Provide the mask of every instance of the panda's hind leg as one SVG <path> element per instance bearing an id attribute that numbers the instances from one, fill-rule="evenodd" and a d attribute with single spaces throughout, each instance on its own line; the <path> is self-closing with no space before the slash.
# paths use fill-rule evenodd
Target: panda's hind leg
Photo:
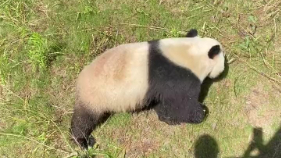
<path id="1" fill-rule="evenodd" d="M 90 145 L 91 148 L 95 143 L 95 141 L 94 137 L 91 136 L 92 131 L 97 127 L 101 120 L 104 114 L 99 114 L 92 111 L 90 111 L 84 108 L 82 103 L 79 104 L 79 105 L 74 108 L 74 111 L 71 122 L 71 133 L 75 142 L 79 144 L 83 149 L 87 149 Z"/>

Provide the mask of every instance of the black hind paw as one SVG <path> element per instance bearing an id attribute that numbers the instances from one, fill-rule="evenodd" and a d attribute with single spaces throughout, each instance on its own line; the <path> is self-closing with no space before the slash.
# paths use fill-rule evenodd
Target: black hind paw
<path id="1" fill-rule="evenodd" d="M 92 136 L 90 136 L 88 140 L 88 147 L 93 147 L 96 142 L 95 138 Z"/>
<path id="2" fill-rule="evenodd" d="M 97 141 L 93 138 L 95 137 L 89 136 L 88 140 L 85 138 L 79 138 L 75 139 L 75 141 L 82 149 L 87 150 L 88 148 L 92 148 L 96 142 Z"/>

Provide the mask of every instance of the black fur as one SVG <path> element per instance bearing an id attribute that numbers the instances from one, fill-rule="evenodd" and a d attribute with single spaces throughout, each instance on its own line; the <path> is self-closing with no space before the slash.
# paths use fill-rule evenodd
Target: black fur
<path id="1" fill-rule="evenodd" d="M 198 35 L 198 31 L 196 29 L 192 29 L 187 33 L 186 37 L 196 37 Z"/>
<path id="2" fill-rule="evenodd" d="M 75 142 L 80 145 L 81 148 L 86 149 L 90 146 L 92 147 L 95 143 L 96 142 L 94 138 L 91 135 L 92 131 L 101 123 L 109 117 L 109 114 L 102 114 L 102 116 L 96 114 L 92 111 L 89 110 L 84 107 L 87 106 L 83 103 L 78 101 L 76 104 L 80 104 L 74 108 L 74 111 L 71 122 L 71 133 Z"/>
<path id="3" fill-rule="evenodd" d="M 218 45 L 213 46 L 209 51 L 208 54 L 209 58 L 213 59 L 213 58 L 221 52 L 220 46 Z"/>
<path id="4" fill-rule="evenodd" d="M 161 51 L 159 48 L 159 41 L 156 40 L 148 42 L 150 46 L 149 51 L 149 89 L 146 95 L 145 99 L 148 103 L 155 100 L 159 103 L 154 108 L 157 113 L 160 120 L 165 122 L 169 124 L 190 123 L 198 123 L 202 122 L 205 117 L 205 112 L 204 107 L 198 100 L 201 84 L 200 80 L 189 70 L 176 65 L 165 57 L 163 56 Z"/>

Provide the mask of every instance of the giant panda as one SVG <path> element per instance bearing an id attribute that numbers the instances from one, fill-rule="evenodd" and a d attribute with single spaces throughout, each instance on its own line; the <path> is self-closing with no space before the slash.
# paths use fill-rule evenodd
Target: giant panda
<path id="1" fill-rule="evenodd" d="M 86 149 L 96 143 L 91 133 L 104 117 L 107 113 L 130 112 L 144 108 L 155 102 L 154 108 L 160 120 L 169 124 L 190 123 L 199 123 L 203 121 L 205 117 L 205 106 L 198 102 L 201 84 L 206 77 L 214 78 L 220 75 L 224 69 L 225 56 L 221 45 L 217 40 L 210 38 L 200 38 L 196 29 L 191 29 L 185 37 L 173 38 L 169 38 L 144 42 L 123 44 L 105 51 L 82 70 L 77 79 L 76 92 L 76 99 L 74 107 L 74 111 L 71 122 L 71 132 L 74 139 L 82 148 Z"/>

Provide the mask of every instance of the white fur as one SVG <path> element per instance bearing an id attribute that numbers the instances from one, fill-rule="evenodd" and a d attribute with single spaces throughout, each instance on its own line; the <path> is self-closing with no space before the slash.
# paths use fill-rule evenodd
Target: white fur
<path id="1" fill-rule="evenodd" d="M 137 105 L 142 105 L 143 98 L 144 98 L 148 88 L 148 45 L 146 42 L 140 43 L 125 44 L 108 50 L 100 56 L 89 65 L 85 67 L 78 77 L 77 86 L 77 99 L 85 104 L 87 108 L 89 108 L 97 113 L 110 112 L 119 112 L 138 109 Z"/>
<path id="2" fill-rule="evenodd" d="M 215 78 L 219 76 L 224 70 L 225 66 L 224 68 L 225 57 L 224 59 L 224 53 L 221 52 L 220 54 L 213 59 L 213 68 L 210 73 L 209 76 L 211 78 Z"/>
<path id="3" fill-rule="evenodd" d="M 178 65 L 186 68 L 190 70 L 199 78 L 201 82 L 209 75 L 209 77 L 214 78 L 218 76 L 224 69 L 224 53 L 220 51 L 219 55 L 212 59 L 208 58 L 208 53 L 211 48 L 216 45 L 222 45 L 214 39 L 208 38 L 204 38 L 196 37 L 194 38 L 175 38 L 165 39 L 161 40 L 160 44 L 160 48 L 165 56 L 172 61 Z"/>

